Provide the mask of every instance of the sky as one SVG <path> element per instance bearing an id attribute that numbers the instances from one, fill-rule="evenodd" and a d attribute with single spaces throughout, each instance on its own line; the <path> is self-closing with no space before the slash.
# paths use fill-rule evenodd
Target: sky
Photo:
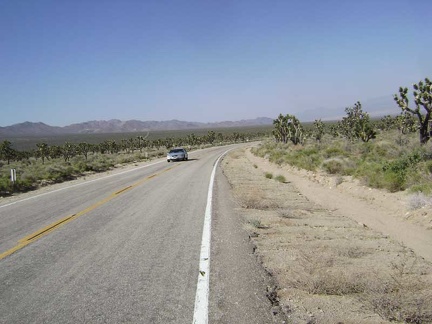
<path id="1" fill-rule="evenodd" d="M 401 86 L 407 87 L 432 75 L 431 52 L 432 0 L 285 0 L 281 1 L 265 0 L 196 0 L 0 0 L 0 127 L 28 121 L 43 122 L 52 126 L 61 126 L 93 120 L 177 120 L 207 122 L 267 117 L 276 118 L 279 113 L 295 115 L 308 121 L 344 113 L 344 109 L 361 100 L 364 110 L 373 109 L 374 102 L 386 102 L 395 114 L 400 111 L 391 99 Z"/>

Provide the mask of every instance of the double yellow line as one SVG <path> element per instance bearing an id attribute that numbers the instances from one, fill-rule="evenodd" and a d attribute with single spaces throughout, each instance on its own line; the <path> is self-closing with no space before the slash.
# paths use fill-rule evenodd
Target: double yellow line
<path id="1" fill-rule="evenodd" d="M 10 249 L 0 254 L 0 260 L 10 255 L 44 236 L 60 227 L 85 214 L 89 212 L 110 201 L 120 195 L 128 191 L 161 174 L 171 170 L 177 166 L 172 166 L 158 173 L 153 174 L 131 185 L 121 189 L 113 193 L 107 197 L 101 200 L 81 211 L 75 214 L 68 216 L 57 221 L 19 240 L 17 245 Z"/>

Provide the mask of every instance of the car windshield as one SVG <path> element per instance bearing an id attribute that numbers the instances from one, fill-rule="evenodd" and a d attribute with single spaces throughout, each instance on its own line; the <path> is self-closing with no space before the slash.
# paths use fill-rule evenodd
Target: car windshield
<path id="1" fill-rule="evenodd" d="M 182 153 L 183 151 L 183 149 L 174 149 L 169 152 L 170 153 Z"/>

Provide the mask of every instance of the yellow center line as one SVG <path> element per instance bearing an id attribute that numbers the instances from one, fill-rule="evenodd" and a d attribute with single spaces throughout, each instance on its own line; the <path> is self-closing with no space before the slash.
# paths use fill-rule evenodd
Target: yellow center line
<path id="1" fill-rule="evenodd" d="M 0 260 L 10 255 L 42 237 L 53 231 L 61 226 L 66 224 L 79 217 L 95 209 L 117 197 L 121 194 L 134 188 L 153 178 L 173 169 L 173 168 L 177 166 L 172 166 L 158 173 L 153 174 L 131 185 L 117 191 L 113 193 L 107 197 L 101 200 L 81 211 L 77 213 L 63 218 L 31 234 L 30 234 L 19 240 L 17 245 L 10 249 L 0 254 Z"/>

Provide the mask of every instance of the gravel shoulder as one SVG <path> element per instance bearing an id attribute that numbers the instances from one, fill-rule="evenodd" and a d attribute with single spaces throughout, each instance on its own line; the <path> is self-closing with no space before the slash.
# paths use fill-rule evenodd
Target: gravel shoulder
<path id="1" fill-rule="evenodd" d="M 229 153 L 221 164 L 231 186 L 231 191 L 238 204 L 238 211 L 242 216 L 257 256 L 269 273 L 273 275 L 278 286 L 277 295 L 282 309 L 292 323 L 385 323 L 393 321 L 420 323 L 432 323 L 432 236 L 430 228 L 430 215 L 428 210 L 408 212 L 406 198 L 401 194 L 392 194 L 363 187 L 350 178 L 341 182 L 332 178 L 287 167 L 280 167 L 253 155 L 248 148 Z M 266 178 L 265 173 L 286 177 L 284 182 Z"/>

